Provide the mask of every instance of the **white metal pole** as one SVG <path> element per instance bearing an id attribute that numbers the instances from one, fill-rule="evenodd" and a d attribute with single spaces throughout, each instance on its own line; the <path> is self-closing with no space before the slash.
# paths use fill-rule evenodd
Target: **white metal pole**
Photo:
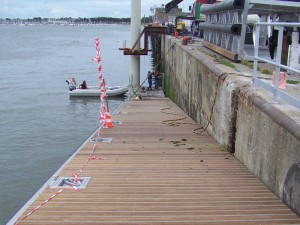
<path id="1" fill-rule="evenodd" d="M 257 85 L 257 78 L 258 62 L 258 58 L 257 60 L 259 48 L 260 25 L 257 25 L 257 23 L 254 27 L 254 45 L 254 64 L 253 68 L 252 83 L 252 88 L 255 89 Z"/>
<path id="2" fill-rule="evenodd" d="M 133 45 L 137 40 L 141 32 L 141 0 L 131 0 L 131 43 L 132 47 Z M 132 55 L 131 58 L 131 73 L 132 83 L 134 90 L 140 85 L 140 56 L 138 55 Z M 139 50 L 140 48 L 140 42 L 138 42 L 138 43 L 134 49 L 135 50 Z"/>
<path id="3" fill-rule="evenodd" d="M 274 103 L 278 103 L 278 91 L 280 75 L 280 69 L 281 61 L 282 51 L 283 35 L 284 27 L 282 26 L 280 26 L 279 31 L 277 45 L 276 62 L 276 73 L 274 85 L 275 89 L 274 90 L 273 97 L 273 101 Z"/>

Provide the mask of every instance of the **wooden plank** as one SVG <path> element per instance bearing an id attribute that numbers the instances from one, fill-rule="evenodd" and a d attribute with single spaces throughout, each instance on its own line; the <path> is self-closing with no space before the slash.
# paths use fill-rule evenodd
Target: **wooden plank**
<path id="1" fill-rule="evenodd" d="M 203 40 L 201 43 L 202 43 L 202 45 L 222 55 L 235 62 L 238 62 L 238 53 L 233 52 L 226 49 L 222 48 L 218 46 Z"/>

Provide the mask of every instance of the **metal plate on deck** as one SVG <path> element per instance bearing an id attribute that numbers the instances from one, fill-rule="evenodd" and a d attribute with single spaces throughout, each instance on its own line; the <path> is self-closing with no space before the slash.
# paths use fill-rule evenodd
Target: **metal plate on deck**
<path id="1" fill-rule="evenodd" d="M 82 189 L 86 188 L 91 178 L 92 177 L 78 177 L 78 179 L 77 183 L 74 179 L 74 177 L 59 177 L 55 180 L 49 186 L 49 188 L 77 188 Z"/>
<path id="2" fill-rule="evenodd" d="M 115 114 L 124 114 L 125 115 L 129 113 L 127 112 L 118 112 Z"/>
<path id="3" fill-rule="evenodd" d="M 98 142 L 107 143 L 111 143 L 113 139 L 114 138 L 104 138 L 99 137 L 95 138 L 91 138 L 90 141 L 93 142 Z"/>

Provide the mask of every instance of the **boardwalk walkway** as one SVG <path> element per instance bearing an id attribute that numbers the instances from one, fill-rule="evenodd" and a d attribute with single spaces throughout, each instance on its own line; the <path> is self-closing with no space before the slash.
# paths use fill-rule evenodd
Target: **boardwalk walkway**
<path id="1" fill-rule="evenodd" d="M 100 134 L 102 138 L 113 138 L 111 143 L 99 143 L 93 152 L 93 142 L 88 142 L 66 166 L 58 176 L 71 176 L 74 172 L 78 171 L 90 156 L 91 152 L 95 160 L 89 160 L 79 177 L 92 177 L 87 188 L 82 190 L 66 189 L 52 198 L 48 198 L 61 189 L 46 188 L 32 205 L 25 211 L 19 224 L 85 225 L 90 224 L 113 225 L 121 224 L 125 225 L 160 225 L 229 224 L 300 224 L 300 219 L 229 153 L 225 152 L 207 133 L 196 134 L 192 131 L 198 127 L 186 114 L 167 98 L 161 97 L 153 97 L 139 101 L 127 101 L 112 117 L 113 121 L 121 121 L 123 124 L 116 124 L 113 128 L 101 130 Z M 172 119 L 186 118 L 175 123 Z M 47 198 L 49 201 L 36 210 Z M 30 215 L 24 218 L 29 212 Z"/>

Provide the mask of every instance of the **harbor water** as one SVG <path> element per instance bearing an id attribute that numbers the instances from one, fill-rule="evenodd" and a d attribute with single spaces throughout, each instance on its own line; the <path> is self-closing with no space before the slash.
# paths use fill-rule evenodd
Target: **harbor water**
<path id="1" fill-rule="evenodd" d="M 79 84 L 85 79 L 88 85 L 98 85 L 97 64 L 92 59 L 96 54 L 94 43 L 94 37 L 100 37 L 100 47 L 102 60 L 103 74 L 107 85 L 119 85 L 130 82 L 130 57 L 124 55 L 118 48 L 124 47 L 125 43 L 130 47 L 130 25 L 120 25 L 48 26 L 40 26 L 0 26 L 0 85 L 0 165 L 1 169 L 0 178 L 0 224 L 5 224 L 22 206 L 54 173 L 66 160 L 98 127 L 98 113 L 100 105 L 98 98 L 69 98 L 66 78 L 74 76 Z M 141 83 L 146 77 L 147 72 L 151 67 L 151 56 L 142 56 L 141 61 Z M 123 98 L 109 100 L 109 105 L 111 112 L 123 102 Z"/>

